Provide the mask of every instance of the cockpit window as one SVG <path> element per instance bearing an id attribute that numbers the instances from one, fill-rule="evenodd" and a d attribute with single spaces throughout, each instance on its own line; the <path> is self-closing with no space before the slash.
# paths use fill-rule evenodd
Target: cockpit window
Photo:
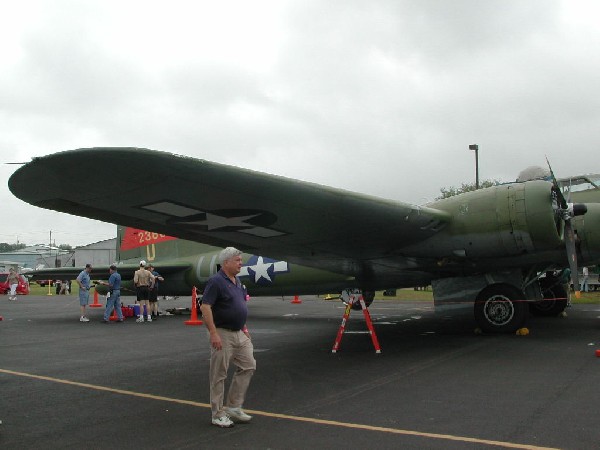
<path id="1" fill-rule="evenodd" d="M 575 177 L 573 178 L 561 179 L 559 183 L 563 192 L 577 192 L 596 189 L 600 189 L 600 173 L 595 175 L 591 175 Z"/>

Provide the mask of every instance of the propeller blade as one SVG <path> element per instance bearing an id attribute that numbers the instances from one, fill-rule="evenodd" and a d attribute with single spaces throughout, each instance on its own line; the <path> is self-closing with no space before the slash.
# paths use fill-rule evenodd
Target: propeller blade
<path id="1" fill-rule="evenodd" d="M 564 223 L 564 236 L 569 266 L 571 273 L 571 279 L 576 298 L 581 297 L 578 275 L 576 244 L 575 235 L 572 222 L 573 217 L 585 214 L 587 211 L 587 207 L 585 204 L 569 205 L 563 194 L 557 181 L 547 157 L 546 158 L 552 180 L 553 186 L 553 192 L 560 208 L 559 212 Z M 570 188 L 569 190 L 569 198 L 570 196 Z"/>
<path id="2" fill-rule="evenodd" d="M 557 196 L 557 200 L 559 201 L 559 205 L 561 209 L 566 209 L 568 208 L 568 204 L 562 192 L 555 176 L 551 167 L 550 163 L 546 157 L 547 164 L 549 168 L 554 190 Z"/>
<path id="3" fill-rule="evenodd" d="M 575 234 L 572 225 L 571 221 L 565 221 L 565 240 L 570 271 L 571 271 L 571 279 L 575 293 L 576 298 L 580 298 L 580 288 L 578 276 L 577 257 L 576 251 Z"/>

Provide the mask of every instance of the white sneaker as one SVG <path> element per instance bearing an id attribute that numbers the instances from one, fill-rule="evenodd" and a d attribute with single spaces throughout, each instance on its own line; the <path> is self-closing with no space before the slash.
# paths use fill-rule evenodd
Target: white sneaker
<path id="1" fill-rule="evenodd" d="M 89 322 L 89 319 L 87 317 L 83 316 L 80 317 L 80 322 Z"/>
<path id="2" fill-rule="evenodd" d="M 150 315 L 148 315 L 146 319 L 147 322 L 152 322 L 152 319 Z"/>
<path id="3" fill-rule="evenodd" d="M 144 321 L 143 316 L 139 316 L 136 320 L 137 323 L 143 323 Z"/>
<path id="4" fill-rule="evenodd" d="M 245 423 L 250 421 L 253 417 L 247 414 L 240 408 L 225 407 L 223 408 L 227 415 L 236 422 L 241 422 Z"/>
<path id="5" fill-rule="evenodd" d="M 234 424 L 230 419 L 230 418 L 226 416 L 222 416 L 220 417 L 212 418 L 212 424 L 219 427 L 224 428 L 230 428 L 234 426 Z"/>

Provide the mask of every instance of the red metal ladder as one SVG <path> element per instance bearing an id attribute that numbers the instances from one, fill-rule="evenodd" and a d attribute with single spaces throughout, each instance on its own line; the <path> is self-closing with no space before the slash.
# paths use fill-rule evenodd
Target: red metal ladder
<path id="1" fill-rule="evenodd" d="M 352 307 L 354 303 L 359 303 L 367 324 L 368 332 L 370 335 L 376 353 L 381 353 L 381 349 L 373 326 L 370 314 L 361 293 L 356 299 L 355 294 L 351 294 L 348 301 L 346 303 L 346 307 L 343 315 L 342 322 L 339 329 L 332 349 L 332 353 L 336 353 L 340 346 L 345 329 L 346 323 L 349 318 Z"/>

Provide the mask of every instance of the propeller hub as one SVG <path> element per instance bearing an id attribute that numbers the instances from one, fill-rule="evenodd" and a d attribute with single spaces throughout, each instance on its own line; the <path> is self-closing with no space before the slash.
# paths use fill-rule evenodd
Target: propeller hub
<path id="1" fill-rule="evenodd" d="M 569 208 L 572 212 L 572 217 L 579 216 L 586 214 L 588 210 L 588 208 L 586 204 L 571 204 L 570 203 Z"/>

